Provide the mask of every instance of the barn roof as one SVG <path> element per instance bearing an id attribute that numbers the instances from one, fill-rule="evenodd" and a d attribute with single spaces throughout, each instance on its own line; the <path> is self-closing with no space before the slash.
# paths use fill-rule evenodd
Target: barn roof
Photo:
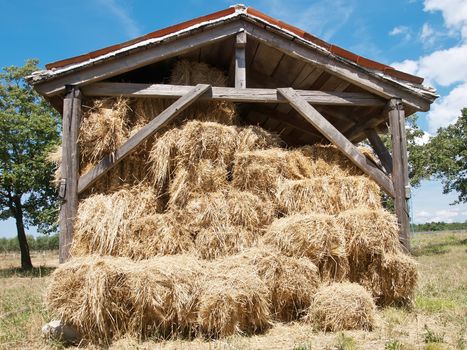
<path id="1" fill-rule="evenodd" d="M 364 57 L 327 42 L 301 29 L 271 17 L 253 8 L 242 5 L 236 5 L 229 8 L 146 34 L 135 39 L 77 56 L 46 64 L 47 70 L 36 72 L 30 78 L 30 82 L 34 84 L 43 82 L 109 59 L 121 56 L 150 45 L 156 45 L 184 33 L 232 20 L 239 18 L 245 19 L 265 27 L 272 27 L 283 33 L 326 53 L 331 57 L 342 60 L 376 74 L 382 78 L 393 81 L 417 93 L 432 97 L 436 97 L 434 88 L 422 86 L 424 78 L 403 72 L 389 66 Z"/>

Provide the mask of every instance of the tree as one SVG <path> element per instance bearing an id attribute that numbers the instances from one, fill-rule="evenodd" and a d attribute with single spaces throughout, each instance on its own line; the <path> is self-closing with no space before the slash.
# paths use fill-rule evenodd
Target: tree
<path id="1" fill-rule="evenodd" d="M 461 115 L 455 124 L 450 125 L 444 128 L 440 128 L 435 136 L 431 138 L 426 147 L 426 153 L 425 157 L 426 163 L 425 170 L 429 175 L 441 180 L 443 184 L 443 193 L 458 192 L 458 198 L 454 203 L 467 203 L 467 107 L 461 111 Z"/>
<path id="2" fill-rule="evenodd" d="M 51 182 L 54 167 L 46 161 L 46 156 L 59 141 L 59 128 L 61 120 L 60 116 L 24 81 L 24 77 L 37 70 L 38 60 L 28 60 L 23 67 L 5 67 L 0 75 L 0 220 L 14 218 L 16 222 L 17 233 L 21 254 L 21 266 L 25 269 L 32 268 L 25 228 L 31 225 L 37 226 L 39 232 L 47 233 L 56 230 L 57 206 L 57 198 L 56 191 Z"/>

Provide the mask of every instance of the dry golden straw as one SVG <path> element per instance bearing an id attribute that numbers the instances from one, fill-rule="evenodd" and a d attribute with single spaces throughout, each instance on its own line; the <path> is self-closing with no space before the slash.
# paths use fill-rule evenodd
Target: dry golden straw
<path id="1" fill-rule="evenodd" d="M 283 181 L 280 185 L 277 196 L 278 206 L 280 211 L 287 215 L 298 213 L 308 213 L 312 212 L 332 214 L 337 214 L 342 211 L 358 207 L 365 206 L 371 209 L 380 209 L 381 203 L 379 188 L 374 182 L 367 178 L 362 176 L 349 176 L 347 177 L 319 177 L 302 180 L 295 180 Z"/>
<path id="2" fill-rule="evenodd" d="M 306 321 L 315 323 L 319 328 L 325 331 L 337 331 L 357 329 L 370 330 L 374 327 L 376 312 L 376 307 L 370 293 L 363 287 L 355 283 L 342 282 L 344 283 L 334 283 L 329 285 L 325 285 L 318 289 L 317 293 L 315 294 L 313 302 L 306 317 Z"/>
<path id="3" fill-rule="evenodd" d="M 208 275 L 202 285 L 202 290 L 199 299 L 198 324 L 202 333 L 209 337 L 223 337 L 237 333 L 252 334 L 261 331 L 270 326 L 269 302 L 268 289 L 255 272 L 249 266 L 241 266 L 233 267 L 229 265 L 225 266 L 221 263 L 212 264 L 212 274 Z"/>
<path id="4" fill-rule="evenodd" d="M 348 273 L 349 266 L 345 249 L 345 240 L 334 216 L 323 214 L 297 214 L 275 220 L 267 231 L 263 238 L 264 243 L 269 244 L 275 247 L 284 254 L 288 256 L 301 257 L 307 257 L 319 267 L 320 273 L 323 280 L 340 280 L 345 277 Z"/>

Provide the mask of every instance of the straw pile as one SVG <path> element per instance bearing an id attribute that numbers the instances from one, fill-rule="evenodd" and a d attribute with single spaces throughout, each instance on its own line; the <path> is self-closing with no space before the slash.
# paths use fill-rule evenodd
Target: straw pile
<path id="1" fill-rule="evenodd" d="M 316 318 L 324 330 L 356 328 L 370 329 L 373 323 L 374 299 L 381 305 L 409 302 L 416 283 L 416 267 L 412 259 L 402 252 L 398 240 L 398 227 L 394 216 L 382 209 L 379 188 L 333 146 L 316 145 L 287 150 L 279 136 L 256 126 L 238 125 L 234 104 L 200 101 L 158 132 L 81 197 L 76 218 L 71 261 L 59 267 L 53 275 L 47 298 L 51 313 L 78 329 L 83 338 L 95 343 L 106 344 L 126 334 L 141 338 L 184 336 L 222 337 L 237 333 L 252 334 L 266 330 L 274 322 Z M 80 172 L 84 173 L 104 156 L 111 154 L 172 102 L 160 99 L 105 99 L 92 102 L 84 117 L 80 136 L 81 156 Z M 226 79 L 222 73 L 203 64 L 176 62 L 169 82 L 175 84 L 210 83 L 219 86 L 225 85 Z M 60 166 L 59 151 L 49 159 Z"/>
<path id="2" fill-rule="evenodd" d="M 337 331 L 357 329 L 371 330 L 375 322 L 375 314 L 376 308 L 371 295 L 366 289 L 358 284 L 345 282 L 343 283 L 335 283 L 321 287 L 314 296 L 314 299 L 306 317 L 307 321 L 315 323 L 318 327 L 324 331 Z"/>

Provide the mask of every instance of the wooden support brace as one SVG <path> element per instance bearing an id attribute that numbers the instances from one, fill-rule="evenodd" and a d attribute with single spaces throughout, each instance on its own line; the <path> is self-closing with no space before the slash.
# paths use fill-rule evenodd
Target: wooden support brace
<path id="1" fill-rule="evenodd" d="M 152 120 L 129 139 L 112 155 L 107 155 L 93 168 L 79 179 L 78 188 L 78 193 L 82 193 L 106 173 L 115 166 L 139 146 L 143 142 L 148 138 L 153 135 L 161 128 L 177 116 L 210 89 L 210 85 L 203 84 L 199 84 L 190 89 L 187 93 L 176 101 L 158 116 Z"/>
<path id="2" fill-rule="evenodd" d="M 405 130 L 405 115 L 401 99 L 391 99 L 388 104 L 388 111 L 390 125 L 392 146 L 393 153 L 392 162 L 393 169 L 392 176 L 395 193 L 395 209 L 400 227 L 400 240 L 403 245 L 408 251 L 410 248 L 410 239 L 409 235 L 410 229 L 410 221 L 407 202 L 408 192 L 408 165 Z"/>
<path id="3" fill-rule="evenodd" d="M 366 132 L 367 137 L 373 149 L 377 155 L 381 162 L 381 163 L 388 174 L 392 174 L 392 158 L 390 153 L 379 136 L 375 129 L 367 129 Z"/>
<path id="4" fill-rule="evenodd" d="M 288 100 L 291 106 L 330 141 L 354 163 L 358 167 L 366 174 L 372 178 L 376 183 L 382 187 L 385 192 L 394 197 L 394 189 L 390 179 L 380 170 L 371 163 L 352 143 L 329 122 L 313 107 L 292 88 L 279 88 L 278 92 Z"/>
<path id="5" fill-rule="evenodd" d="M 73 222 L 76 215 L 78 202 L 78 190 L 77 190 L 79 174 L 79 159 L 78 136 L 82 112 L 81 107 L 81 94 L 79 89 L 74 87 L 68 87 L 64 100 L 63 107 L 62 136 L 62 159 L 61 170 L 60 195 L 62 202 L 60 207 L 59 230 L 59 262 L 62 263 L 68 259 L 73 236 Z"/>
<path id="6" fill-rule="evenodd" d="M 246 44 L 247 40 L 246 33 L 244 31 L 237 34 L 236 38 L 235 57 L 235 88 L 239 88 L 242 89 L 246 88 Z"/>

